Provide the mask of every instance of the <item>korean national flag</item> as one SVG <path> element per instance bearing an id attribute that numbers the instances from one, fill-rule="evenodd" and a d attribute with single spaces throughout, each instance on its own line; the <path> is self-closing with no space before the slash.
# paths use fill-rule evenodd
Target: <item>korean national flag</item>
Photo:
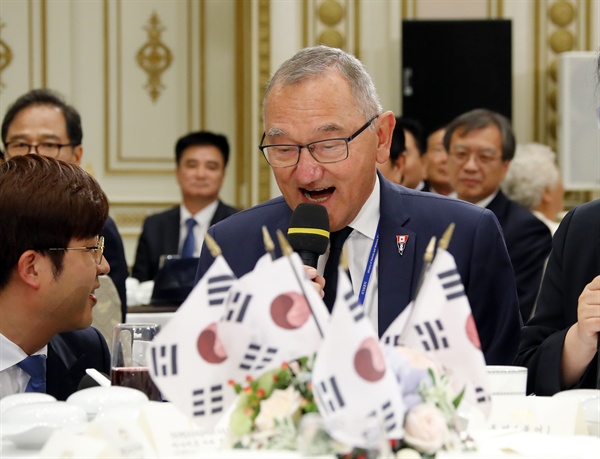
<path id="1" fill-rule="evenodd" d="M 321 334 L 329 319 L 329 314 L 323 302 L 311 282 L 307 279 L 301 260 L 295 253 L 288 257 L 282 257 L 274 261 L 261 260 L 252 272 L 242 277 L 229 294 L 225 311 L 219 325 L 219 334 L 228 346 L 228 352 L 238 369 L 254 376 L 258 376 L 267 371 L 278 367 L 283 363 L 314 353 L 321 342 Z"/>
<path id="2" fill-rule="evenodd" d="M 223 257 L 218 256 L 209 269 L 171 319 L 152 342 L 147 357 L 150 364 L 151 377 L 162 393 L 164 398 L 170 401 L 202 427 L 212 429 L 228 406 L 234 401 L 235 393 L 228 385 L 228 380 L 240 377 L 235 371 L 223 341 L 218 335 L 217 324 L 223 314 L 225 300 L 236 279 Z"/>
<path id="3" fill-rule="evenodd" d="M 487 417 L 491 407 L 485 363 L 477 330 L 465 291 L 453 257 L 444 249 L 438 248 L 435 258 L 426 274 L 421 288 L 414 302 L 409 305 L 391 325 L 381 338 L 382 342 L 394 345 L 398 344 L 421 350 L 442 365 L 451 378 L 453 386 L 457 393 L 466 388 L 464 399 L 481 409 Z"/>
<path id="4" fill-rule="evenodd" d="M 324 340 L 318 351 L 313 371 L 313 389 L 319 410 L 325 419 L 330 434 L 337 440 L 351 446 L 367 448 L 371 447 L 373 428 L 374 424 L 380 430 L 380 434 L 386 438 L 403 438 L 403 421 L 405 409 L 401 397 L 401 388 L 389 366 L 376 334 L 352 290 L 350 282 L 345 272 L 340 269 L 338 280 L 338 291 L 329 326 Z"/>

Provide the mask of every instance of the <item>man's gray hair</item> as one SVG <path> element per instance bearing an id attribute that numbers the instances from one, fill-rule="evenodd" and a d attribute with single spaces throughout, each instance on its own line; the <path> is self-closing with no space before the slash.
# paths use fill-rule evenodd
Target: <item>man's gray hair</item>
<path id="1" fill-rule="evenodd" d="M 308 79 L 321 76 L 332 70 L 338 71 L 349 83 L 351 92 L 355 99 L 358 110 L 364 115 L 365 119 L 369 119 L 373 116 L 382 113 L 382 106 L 373 81 L 361 62 L 355 57 L 337 48 L 332 48 L 325 46 L 316 46 L 302 49 L 291 58 L 284 62 L 272 76 L 267 86 L 263 101 L 263 118 L 265 114 L 266 102 L 272 88 L 276 85 L 286 86 L 298 84 Z"/>
<path id="2" fill-rule="evenodd" d="M 554 189 L 559 185 L 560 173 L 556 161 L 556 155 L 548 146 L 537 143 L 530 143 L 517 146 L 515 155 L 509 167 L 501 187 L 507 197 L 533 211 L 540 203 L 545 188 Z"/>

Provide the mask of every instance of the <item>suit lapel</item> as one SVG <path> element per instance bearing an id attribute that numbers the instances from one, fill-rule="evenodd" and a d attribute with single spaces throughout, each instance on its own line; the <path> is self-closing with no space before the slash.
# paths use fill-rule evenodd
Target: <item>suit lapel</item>
<path id="1" fill-rule="evenodd" d="M 59 335 L 55 335 L 49 343 L 48 350 L 47 381 L 48 389 L 48 393 L 62 399 L 61 394 L 68 394 L 74 392 L 77 388 L 80 382 L 81 376 L 85 371 L 85 362 L 84 355 L 76 356 L 69 347 Z"/>
<path id="2" fill-rule="evenodd" d="M 410 217 L 404 204 L 401 191 L 380 176 L 381 189 L 380 216 L 380 233 L 378 273 L 378 330 L 380 337 L 391 323 L 405 307 L 411 299 L 414 281 L 416 249 L 416 233 L 404 227 Z M 409 236 L 402 256 L 400 255 L 397 244 L 397 236 Z"/>

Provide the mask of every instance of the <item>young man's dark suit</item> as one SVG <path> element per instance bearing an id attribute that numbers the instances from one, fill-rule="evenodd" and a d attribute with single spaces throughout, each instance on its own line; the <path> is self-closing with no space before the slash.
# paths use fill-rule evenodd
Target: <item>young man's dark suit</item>
<path id="1" fill-rule="evenodd" d="M 520 345 L 515 364 L 528 367 L 528 383 L 527 392 L 543 396 L 549 396 L 562 390 L 571 388 L 560 388 L 560 364 L 564 341 L 568 329 L 577 322 L 578 299 L 587 284 L 600 274 L 600 200 L 596 200 L 572 209 L 563 219 L 553 238 L 552 249 L 546 268 L 534 315 L 522 330 Z M 598 359 L 595 355 L 581 380 L 572 388 L 596 388 L 596 379 Z"/>
<path id="2" fill-rule="evenodd" d="M 180 206 L 176 206 L 165 211 L 148 217 L 144 222 L 143 229 L 138 244 L 134 266 L 132 270 L 132 276 L 142 282 L 149 280 L 153 280 L 158 270 L 160 256 L 167 254 L 177 254 L 179 249 L 180 227 Z M 238 210 L 219 201 L 216 211 L 210 223 L 212 225 L 238 212 Z"/>
<path id="3" fill-rule="evenodd" d="M 77 390 L 87 368 L 94 368 L 106 374 L 110 374 L 110 355 L 106 342 L 100 333 L 93 326 L 86 329 L 58 334 L 53 337 L 48 344 L 48 352 L 46 374 L 46 392 L 60 400 L 64 400 Z"/>
<path id="4" fill-rule="evenodd" d="M 454 256 L 468 296 L 479 331 L 482 347 L 488 364 L 510 364 L 516 354 L 521 324 L 513 272 L 498 222 L 490 211 L 462 202 L 431 193 L 422 193 L 393 184 L 379 175 L 381 194 L 378 301 L 379 315 L 378 329 L 380 336 L 412 299 L 423 263 L 422 257 L 432 235 L 440 238 L 451 222 L 457 224 L 448 250 Z M 292 212 L 283 198 L 279 197 L 237 214 L 209 229 L 209 233 L 215 238 L 231 268 L 238 277 L 252 270 L 258 258 L 265 253 L 261 229 L 261 225 L 266 225 L 274 239 L 276 228 L 286 233 Z M 200 259 L 197 281 L 206 271 L 214 259 L 204 247 Z M 396 235 L 409 235 L 403 256 L 398 253 Z"/>
<path id="5" fill-rule="evenodd" d="M 509 199 L 499 190 L 497 194 L 487 207 L 496 215 L 502 229 L 508 251 L 515 274 L 518 295 L 521 314 L 524 323 L 530 318 L 540 286 L 545 262 L 551 250 L 552 236 L 547 226 L 537 218 L 527 209 Z"/>

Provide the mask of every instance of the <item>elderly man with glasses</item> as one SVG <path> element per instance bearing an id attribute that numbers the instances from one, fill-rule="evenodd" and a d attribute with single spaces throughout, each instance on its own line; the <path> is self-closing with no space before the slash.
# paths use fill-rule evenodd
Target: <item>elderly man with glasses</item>
<path id="1" fill-rule="evenodd" d="M 500 188 L 516 149 L 516 142 L 509 120 L 500 114 L 484 109 L 475 109 L 457 117 L 448 125 L 444 137 L 444 146 L 449 153 L 448 166 L 450 181 L 458 198 L 490 210 L 495 214 L 502 228 L 507 248 L 515 274 L 521 314 L 524 323 L 531 317 L 540 284 L 545 262 L 551 250 L 551 234 L 548 228 L 527 209 L 506 197 Z"/>
<path id="2" fill-rule="evenodd" d="M 209 229 L 236 275 L 240 276 L 252 270 L 257 260 L 264 254 L 261 226 L 265 225 L 274 238 L 277 228 L 286 233 L 293 210 L 301 203 L 319 203 L 327 209 L 333 241 L 339 232 L 350 233 L 346 242 L 350 273 L 355 292 L 361 291 L 363 306 L 375 329 L 382 335 L 415 295 L 426 247 L 432 236 L 440 237 L 453 221 L 456 227 L 449 249 L 454 256 L 472 308 L 486 360 L 489 364 L 510 364 L 515 354 L 520 330 L 520 320 L 513 274 L 498 223 L 490 212 L 466 203 L 408 189 L 390 182 L 377 172 L 376 165 L 387 161 L 395 120 L 393 112 L 383 110 L 371 78 L 356 58 L 338 49 L 319 46 L 301 50 L 278 69 L 267 87 L 263 103 L 264 137 L 260 148 L 271 167 L 282 196 L 236 214 Z M 325 304 L 332 286 L 322 277 L 329 254 L 319 256 L 317 268 L 307 268 L 307 272 L 320 290 L 325 285 Z M 199 276 L 206 272 L 213 259 L 205 247 L 200 257 Z M 372 276 L 365 276 L 367 264 L 373 265 Z"/>
<path id="3" fill-rule="evenodd" d="M 62 401 L 77 390 L 87 368 L 94 368 L 107 374 L 110 370 L 110 358 L 106 342 L 100 333 L 92 327 L 92 309 L 98 301 L 94 293 L 100 284 L 99 276 L 108 274 L 110 267 L 103 255 L 104 239 L 99 235 L 108 215 L 108 200 L 97 182 L 80 167 L 40 155 L 15 156 L 0 165 L 0 280 L 0 397 L 22 392 L 45 392 Z"/>

